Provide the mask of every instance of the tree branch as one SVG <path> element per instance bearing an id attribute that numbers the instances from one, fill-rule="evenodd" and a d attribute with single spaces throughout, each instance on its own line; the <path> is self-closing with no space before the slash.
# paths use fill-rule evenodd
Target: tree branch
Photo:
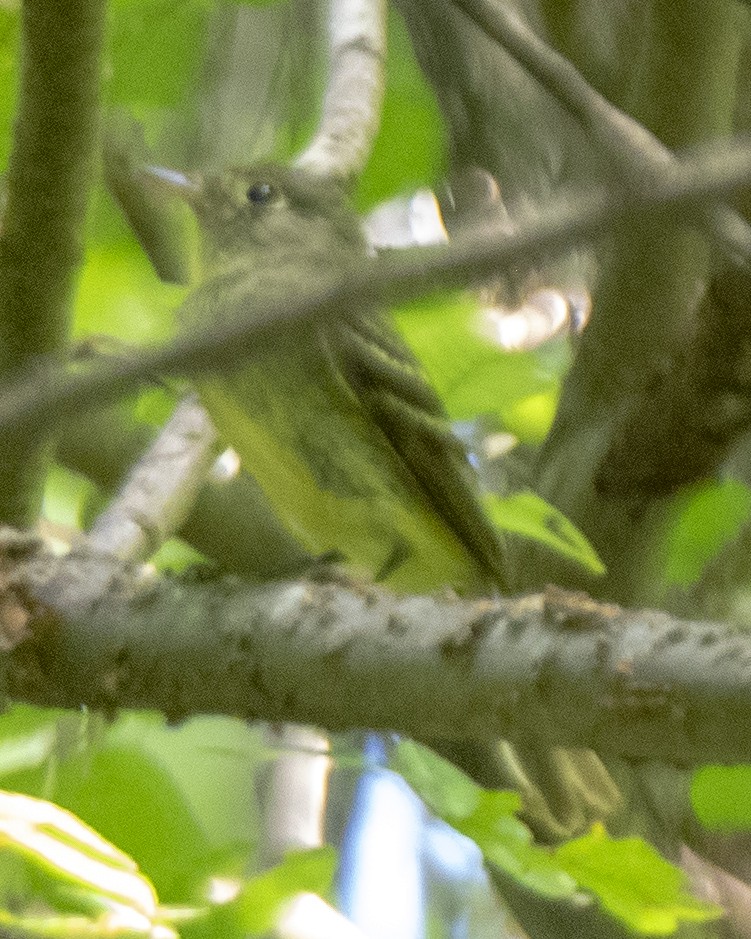
<path id="1" fill-rule="evenodd" d="M 664 179 L 670 172 L 680 173 L 680 162 L 658 137 L 636 120 L 610 103 L 591 86 L 570 61 L 549 46 L 506 6 L 491 0 L 451 0 L 479 27 L 508 51 L 580 124 L 596 147 L 607 157 L 612 167 L 629 186 L 641 191 Z M 738 213 L 726 205 L 715 204 L 701 207 L 699 211 L 703 226 L 728 256 L 746 265 L 751 264 L 751 225 Z M 690 56 L 686 57 L 696 75 L 705 74 Z"/>
<path id="2" fill-rule="evenodd" d="M 35 358 L 60 351 L 67 336 L 76 271 L 82 260 L 83 229 L 89 193 L 98 119 L 100 60 L 106 21 L 106 0 L 61 0 L 52 4 L 42 0 L 23 0 L 22 11 L 21 81 L 13 147 L 7 179 L 7 200 L 0 237 L 0 375 L 4 378 L 23 369 Z M 26 525 L 36 518 L 45 464 L 46 448 L 38 437 L 4 440 L 0 476 L 0 519 Z"/>
<path id="3" fill-rule="evenodd" d="M 195 396 L 191 395 L 181 401 L 152 444 L 133 467 L 118 494 L 97 519 L 87 536 L 90 550 L 111 553 L 124 561 L 136 561 L 148 558 L 181 526 L 188 514 L 215 458 L 216 430 Z"/>
<path id="4" fill-rule="evenodd" d="M 315 560 L 283 526 L 255 480 L 248 473 L 241 472 L 231 478 L 218 479 L 210 474 L 178 534 L 192 546 L 217 562 L 222 570 L 249 579 L 267 580 L 295 576 L 313 566 Z M 74 421 L 58 443 L 57 456 L 65 466 L 88 477 L 106 493 L 113 493 L 130 468 L 154 440 L 153 427 L 136 422 L 130 415 L 115 409 L 91 413 L 83 419 Z"/>
<path id="5" fill-rule="evenodd" d="M 657 759 L 684 764 L 747 760 L 751 749 L 751 645 L 746 637 L 728 635 L 717 625 L 683 622 L 653 611 L 628 611 L 556 589 L 516 599 L 463 601 L 455 597 L 396 597 L 379 588 L 359 582 L 285 582 L 256 587 L 229 580 L 199 583 L 186 578 L 152 579 L 106 555 L 83 551 L 55 559 L 38 544 L 5 529 L 0 541 L 1 621 L 7 666 L 6 687 L 12 698 L 46 706 L 157 709 L 174 721 L 199 713 L 222 713 L 250 720 L 293 721 L 340 729 L 362 726 L 391 729 L 412 735 L 485 740 L 497 737 L 593 749 L 631 759 Z"/>
<path id="6" fill-rule="evenodd" d="M 379 126 L 384 86 L 384 69 L 386 49 L 386 0 L 329 0 L 328 17 L 330 60 L 329 71 L 321 121 L 315 137 L 303 153 L 295 161 L 296 165 L 311 172 L 350 181 L 361 173 L 368 159 Z"/>
<path id="7" fill-rule="evenodd" d="M 193 332 L 159 348 L 142 352 L 137 358 L 121 358 L 71 373 L 50 364 L 29 371 L 26 377 L 8 387 L 0 400 L 0 433 L 24 429 L 34 434 L 85 408 L 94 409 L 115 401 L 136 387 L 153 380 L 154 375 L 196 375 L 215 370 L 233 368 L 252 356 L 256 333 L 273 323 L 292 322 L 346 307 L 363 294 L 379 296 L 386 302 L 404 301 L 439 288 L 460 286 L 514 264 L 525 264 L 538 253 L 558 251 L 575 242 L 597 237 L 609 227 L 640 222 L 645 217 L 674 214 L 677 207 L 692 206 L 716 195 L 728 193 L 747 184 L 751 178 L 751 144 L 737 142 L 732 150 L 700 156 L 682 162 L 683 172 L 652 188 L 649 194 L 621 196 L 601 191 L 581 197 L 575 204 L 564 199 L 550 205 L 545 216 L 520 227 L 512 236 L 488 228 L 457 240 L 451 245 L 395 254 L 373 260 L 364 260 L 342 275 L 322 271 L 320 281 L 311 285 L 296 284 L 292 294 L 248 316 L 247 312 Z"/>

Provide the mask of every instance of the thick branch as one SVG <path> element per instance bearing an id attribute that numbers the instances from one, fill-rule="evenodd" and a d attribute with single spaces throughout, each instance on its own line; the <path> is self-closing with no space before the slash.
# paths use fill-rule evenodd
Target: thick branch
<path id="1" fill-rule="evenodd" d="M 748 760 L 751 754 L 751 646 L 746 638 L 726 635 L 719 626 L 679 621 L 656 612 L 630 612 L 550 587 L 547 593 L 510 600 L 462 601 L 455 597 L 396 597 L 365 583 L 284 582 L 253 588 L 234 580 L 199 583 L 184 579 L 147 579 L 108 556 L 89 553 L 56 558 L 5 530 L 0 570 L 3 584 L 2 626 L 8 655 L 7 690 L 14 699 L 67 707 L 158 709 L 174 720 L 200 713 L 222 713 L 249 719 L 314 723 L 334 730 L 361 726 L 392 729 L 416 736 L 485 739 L 497 737 L 593 749 L 633 759 L 659 759 L 683 764 Z"/>
<path id="2" fill-rule="evenodd" d="M 43 0 L 24 0 L 22 11 L 21 81 L 13 148 L 7 179 L 7 202 L 0 237 L 0 377 L 26 367 L 35 358 L 58 351 L 67 337 L 75 275 L 82 259 L 83 229 L 89 193 L 99 109 L 99 70 L 106 16 L 105 0 L 61 0 L 52 4 Z M 44 464 L 37 439 L 4 441 L 0 477 L 0 517 L 21 524 L 34 520 Z"/>
<path id="3" fill-rule="evenodd" d="M 514 264 L 523 264 L 540 252 L 556 252 L 575 242 L 597 237 L 610 226 L 639 223 L 643 218 L 659 214 L 672 215 L 677 207 L 697 205 L 711 196 L 727 193 L 748 184 L 751 174 L 751 144 L 738 144 L 730 151 L 683 161 L 683 173 L 652 189 L 649 194 L 624 197 L 608 192 L 594 193 L 574 203 L 563 199 L 550 205 L 545 216 L 520 227 L 512 236 L 489 227 L 445 246 L 363 261 L 342 275 L 322 271 L 320 280 L 311 285 L 295 284 L 293 294 L 248 315 L 247 309 L 162 347 L 144 352 L 137 358 L 121 359 L 71 373 L 54 366 L 35 369 L 24 379 L 10 386 L 0 401 L 0 431 L 25 429 L 36 433 L 83 409 L 99 407 L 118 399 L 137 386 L 152 381 L 154 375 L 193 375 L 236 367 L 252 355 L 257 332 L 271 325 L 300 320 L 348 306 L 364 294 L 381 296 L 386 303 L 407 300 L 438 288 L 464 285 L 471 279 L 486 277 Z"/>

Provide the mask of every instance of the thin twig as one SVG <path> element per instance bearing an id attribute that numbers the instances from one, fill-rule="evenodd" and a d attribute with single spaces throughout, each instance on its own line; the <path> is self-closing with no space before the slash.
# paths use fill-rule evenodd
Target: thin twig
<path id="1" fill-rule="evenodd" d="M 544 252 L 557 252 L 572 244 L 599 236 L 610 227 L 637 222 L 654 214 L 674 214 L 679 207 L 693 207 L 709 198 L 726 194 L 747 185 L 751 179 L 751 143 L 736 143 L 730 150 L 682 161 L 683 171 L 644 194 L 590 193 L 573 203 L 568 198 L 551 204 L 545 216 L 520 226 L 512 236 L 488 228 L 444 247 L 394 254 L 380 259 L 362 261 L 344 274 L 322 272 L 320 282 L 309 287 L 297 283 L 293 292 L 260 310 L 210 325 L 161 347 L 143 352 L 138 358 L 119 359 L 73 373 L 49 364 L 29 372 L 25 378 L 9 386 L 0 400 L 0 433 L 25 428 L 36 433 L 79 411 L 116 401 L 134 388 L 153 380 L 153 375 L 193 375 L 235 367 L 252 356 L 256 333 L 272 324 L 302 320 L 338 308 L 345 308 L 364 293 L 383 297 L 385 302 L 412 299 L 437 288 L 463 286 L 470 280 L 485 277 Z"/>
<path id="2" fill-rule="evenodd" d="M 216 430 L 195 396 L 190 396 L 180 402 L 154 442 L 134 466 L 117 496 L 97 519 L 87 536 L 91 550 L 111 553 L 125 562 L 146 559 L 180 528 L 188 514 L 215 458 L 214 448 L 217 438 Z"/>
<path id="3" fill-rule="evenodd" d="M 250 580 L 256 579 L 267 580 L 296 576 L 312 567 L 315 560 L 283 525 L 252 475 L 242 472 L 230 475 L 210 474 L 178 535 L 196 549 L 215 561 L 223 570 Z M 56 456 L 64 465 L 90 479 L 106 493 L 113 493 L 128 470 L 152 443 L 154 428 L 135 420 L 118 408 L 90 414 L 72 423 L 69 431 L 58 442 Z"/>

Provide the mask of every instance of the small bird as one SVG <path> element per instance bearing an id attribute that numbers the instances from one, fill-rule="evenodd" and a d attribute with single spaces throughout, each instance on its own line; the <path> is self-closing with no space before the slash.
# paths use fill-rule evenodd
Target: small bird
<path id="1" fill-rule="evenodd" d="M 417 361 L 384 313 L 365 300 L 354 308 L 295 323 L 274 323 L 258 332 L 252 356 L 238 368 L 199 379 L 198 389 L 203 403 L 221 434 L 240 456 L 244 467 L 255 477 L 285 525 L 306 549 L 317 555 L 335 555 L 395 590 L 416 593 L 447 586 L 466 594 L 508 589 L 504 538 L 484 513 L 474 472 L 459 441 L 453 435 L 441 401 L 427 381 Z M 263 165 L 195 178 L 165 171 L 158 175 L 189 204 L 195 214 L 200 235 L 200 278 L 181 309 L 185 328 L 263 315 L 266 307 L 293 291 L 322 285 L 325 277 L 363 261 L 367 250 L 358 220 L 339 184 L 292 167 Z"/>

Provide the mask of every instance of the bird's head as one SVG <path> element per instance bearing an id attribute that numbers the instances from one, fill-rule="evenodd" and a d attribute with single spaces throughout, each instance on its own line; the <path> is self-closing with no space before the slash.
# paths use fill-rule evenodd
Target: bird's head
<path id="1" fill-rule="evenodd" d="M 293 167 L 266 164 L 250 168 L 232 169 L 218 174 L 192 175 L 151 167 L 146 172 L 161 185 L 187 202 L 195 214 L 200 232 L 204 261 L 210 266 L 221 265 L 262 253 L 300 255 L 312 258 L 331 259 L 333 254 L 362 248 L 362 235 L 357 217 L 350 207 L 342 187 L 335 181 L 315 176 Z"/>

